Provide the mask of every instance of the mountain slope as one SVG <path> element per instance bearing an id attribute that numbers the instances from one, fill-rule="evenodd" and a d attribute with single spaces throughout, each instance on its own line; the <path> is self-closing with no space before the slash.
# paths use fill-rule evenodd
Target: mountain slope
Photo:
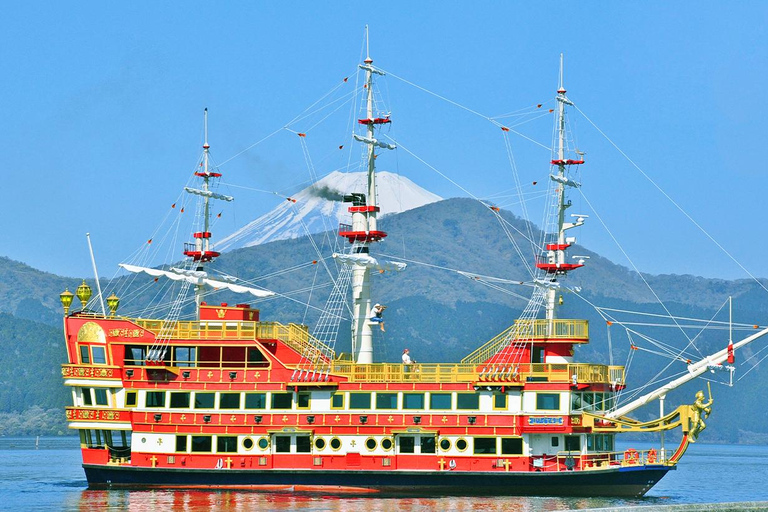
<path id="1" fill-rule="evenodd" d="M 367 193 L 367 173 L 361 172 L 345 173 L 334 171 L 313 185 L 304 189 L 292 196 L 295 201 L 287 201 L 266 214 L 258 218 L 216 244 L 217 250 L 224 251 L 263 244 L 272 241 L 289 239 L 335 229 L 339 223 L 349 222 L 348 203 L 341 203 L 341 196 L 352 192 Z M 398 213 L 441 200 L 438 196 L 420 187 L 404 176 L 388 172 L 379 172 L 376 179 L 378 202 L 382 216 L 394 213 Z"/>

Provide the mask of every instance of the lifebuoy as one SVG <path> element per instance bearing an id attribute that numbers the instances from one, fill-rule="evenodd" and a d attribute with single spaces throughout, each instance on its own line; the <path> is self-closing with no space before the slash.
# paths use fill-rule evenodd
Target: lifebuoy
<path id="1" fill-rule="evenodd" d="M 654 449 L 649 450 L 649 451 L 647 455 L 647 462 L 650 464 L 654 464 L 657 460 L 657 451 Z"/>
<path id="2" fill-rule="evenodd" d="M 624 452 L 624 459 L 626 463 L 631 464 L 635 464 L 638 462 L 639 458 L 639 453 L 634 449 L 629 449 Z"/>

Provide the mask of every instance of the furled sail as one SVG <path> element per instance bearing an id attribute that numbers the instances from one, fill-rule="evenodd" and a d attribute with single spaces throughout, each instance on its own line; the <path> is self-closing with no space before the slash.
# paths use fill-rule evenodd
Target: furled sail
<path id="1" fill-rule="evenodd" d="M 404 271 L 407 265 L 405 263 L 390 261 L 386 261 L 381 263 L 375 258 L 367 254 L 362 253 L 352 254 L 346 254 L 334 253 L 331 257 L 345 264 L 377 269 L 377 270 L 396 271 Z"/>
<path id="2" fill-rule="evenodd" d="M 259 298 L 269 297 L 276 294 L 268 290 L 259 289 L 235 284 L 234 283 L 208 278 L 206 272 L 198 271 L 190 271 L 181 269 L 173 268 L 169 270 L 163 270 L 124 264 L 119 264 L 119 266 L 130 272 L 137 273 L 145 273 L 154 277 L 164 277 L 176 281 L 185 281 L 195 285 L 207 285 L 215 289 L 227 289 L 236 293 L 248 293 Z"/>

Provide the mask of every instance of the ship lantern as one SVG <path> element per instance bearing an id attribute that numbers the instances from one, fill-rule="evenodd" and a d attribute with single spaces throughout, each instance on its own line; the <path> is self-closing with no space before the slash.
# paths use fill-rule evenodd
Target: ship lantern
<path id="1" fill-rule="evenodd" d="M 112 317 L 114 317 L 119 306 L 120 300 L 117 296 L 113 293 L 106 299 L 107 305 L 110 311 Z"/>
<path id="2" fill-rule="evenodd" d="M 85 310 L 87 303 L 92 295 L 92 291 L 90 287 L 86 283 L 84 279 L 82 283 L 76 290 L 76 294 L 78 298 L 82 304 L 82 309 Z"/>
<path id="3" fill-rule="evenodd" d="M 67 315 L 74 298 L 74 294 L 68 291 L 68 287 L 65 291 L 60 294 L 60 300 L 63 307 L 65 316 Z"/>

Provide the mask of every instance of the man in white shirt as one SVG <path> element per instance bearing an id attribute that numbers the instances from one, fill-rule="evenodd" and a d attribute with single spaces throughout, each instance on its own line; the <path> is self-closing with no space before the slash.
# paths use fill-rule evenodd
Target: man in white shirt
<path id="1" fill-rule="evenodd" d="M 385 332 L 384 321 L 382 316 L 383 312 L 388 306 L 382 305 L 377 303 L 373 307 L 369 316 L 370 321 L 373 323 L 378 323 L 382 332 Z"/>
<path id="2" fill-rule="evenodd" d="M 404 365 L 411 365 L 412 361 L 409 355 L 409 349 L 405 348 L 407 349 L 404 349 L 402 357 L 402 361 Z"/>

